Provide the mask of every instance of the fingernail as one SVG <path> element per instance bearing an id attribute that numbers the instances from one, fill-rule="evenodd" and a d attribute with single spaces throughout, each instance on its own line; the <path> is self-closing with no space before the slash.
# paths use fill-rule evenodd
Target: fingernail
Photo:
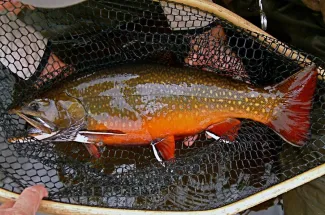
<path id="1" fill-rule="evenodd" d="M 42 190 L 44 197 L 48 197 L 49 194 L 47 189 L 44 187 L 43 192 Z"/>
<path id="2" fill-rule="evenodd" d="M 33 187 L 30 189 L 35 192 L 40 192 L 41 195 L 45 197 L 48 197 L 48 192 L 44 185 L 43 184 L 39 184 L 35 186 L 40 186 L 41 188 L 42 189 L 38 189 Z"/>

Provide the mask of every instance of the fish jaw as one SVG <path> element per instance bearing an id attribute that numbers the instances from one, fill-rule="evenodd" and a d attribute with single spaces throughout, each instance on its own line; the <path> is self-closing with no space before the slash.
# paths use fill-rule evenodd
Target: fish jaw
<path id="1" fill-rule="evenodd" d="M 45 133 L 39 134 L 29 134 L 28 137 L 32 137 L 38 140 L 45 140 L 50 138 L 58 134 L 58 132 L 53 132 L 49 134 Z M 27 141 L 25 140 L 29 140 L 25 137 L 17 137 L 19 138 L 13 137 L 15 138 L 9 138 L 8 141 L 10 143 L 23 143 Z"/>
<path id="2" fill-rule="evenodd" d="M 55 129 L 54 127 L 49 125 L 38 117 L 34 117 L 35 119 L 25 114 L 20 111 L 16 110 L 13 110 L 9 112 L 16 114 L 34 127 L 38 129 L 47 134 L 51 134 L 53 129 L 54 131 Z"/>
<path id="3" fill-rule="evenodd" d="M 49 139 L 54 136 L 58 134 L 60 132 L 58 131 L 52 132 L 48 134 L 49 133 L 44 133 L 43 131 L 36 128 L 33 128 L 28 131 L 28 136 L 33 137 L 38 140 L 44 140 Z"/>

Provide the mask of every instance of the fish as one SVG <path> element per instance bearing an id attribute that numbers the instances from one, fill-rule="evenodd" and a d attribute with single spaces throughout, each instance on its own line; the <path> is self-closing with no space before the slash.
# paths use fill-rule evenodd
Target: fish
<path id="1" fill-rule="evenodd" d="M 181 137 L 192 136 L 206 130 L 210 136 L 216 135 L 220 136 L 230 131 L 235 132 L 230 136 L 235 139 L 242 119 L 249 119 L 263 124 L 271 129 L 287 142 L 295 146 L 303 146 L 308 142 L 310 134 L 310 115 L 317 82 L 317 73 L 315 65 L 306 67 L 279 83 L 271 86 L 259 87 L 210 72 L 206 72 L 187 67 L 174 67 L 152 64 L 135 64 L 118 66 L 64 81 L 55 87 L 45 92 L 35 99 L 10 110 L 10 113 L 18 115 L 35 128 L 30 129 L 29 136 L 42 140 L 49 140 L 55 142 L 79 142 L 85 144 L 91 153 L 98 155 L 97 145 L 150 145 L 156 147 L 161 157 L 165 160 L 175 159 L 175 141 Z M 10 142 L 14 142 L 18 138 L 13 138 Z"/>

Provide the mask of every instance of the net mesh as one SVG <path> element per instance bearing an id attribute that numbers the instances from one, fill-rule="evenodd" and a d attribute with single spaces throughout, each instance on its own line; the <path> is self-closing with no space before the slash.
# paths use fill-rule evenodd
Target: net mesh
<path id="1" fill-rule="evenodd" d="M 50 89 L 70 75 L 100 71 L 114 65 L 144 62 L 153 62 L 175 66 L 195 67 L 208 72 L 213 72 L 259 86 L 267 86 L 281 81 L 300 70 L 300 66 L 270 45 L 279 42 L 262 35 L 253 36 L 249 33 L 214 15 L 185 5 L 168 2 L 113 0 L 91 0 L 71 7 L 56 9 L 38 9 L 16 3 L 4 2 L 0 4 L 0 144 L 1 187 L 7 190 L 19 193 L 26 187 L 40 183 L 44 184 L 49 191 L 49 200 L 75 204 L 103 207 L 157 210 L 204 210 L 216 208 L 237 201 L 324 163 L 324 135 L 325 129 L 324 94 L 325 86 L 322 80 L 318 80 L 311 118 L 311 130 L 312 136 L 308 144 L 301 148 L 297 148 L 285 143 L 282 139 L 264 125 L 250 120 L 243 120 L 235 143 L 226 143 L 222 138 L 218 141 L 208 139 L 204 133 L 198 134 L 192 146 L 188 147 L 183 144 L 186 140 L 181 140 L 176 143 L 176 160 L 162 165 L 155 158 L 150 147 L 140 146 L 100 146 L 102 156 L 98 159 L 92 158 L 82 144 L 74 143 L 55 143 L 26 138 L 26 143 L 7 143 L 9 137 L 26 135 L 27 122 L 17 116 L 7 113 L 12 105 L 18 105 Z M 305 56 L 304 60 L 308 66 L 307 59 L 324 68 L 324 62 L 316 57 L 300 51 Z M 257 36 L 263 36 L 265 40 L 259 40 Z"/>

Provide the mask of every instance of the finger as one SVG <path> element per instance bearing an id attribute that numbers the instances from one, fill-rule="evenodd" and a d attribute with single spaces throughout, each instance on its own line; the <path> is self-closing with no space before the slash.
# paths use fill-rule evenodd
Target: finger
<path id="1" fill-rule="evenodd" d="M 0 206 L 0 209 L 5 209 L 13 207 L 13 206 L 15 203 L 15 201 L 11 200 L 10 200 L 6 202 Z"/>
<path id="2" fill-rule="evenodd" d="M 13 4 L 9 2 L 0 1 L 0 12 L 6 10 L 10 11 L 11 10 L 13 9 Z"/>
<path id="3" fill-rule="evenodd" d="M 194 51 L 198 51 L 199 49 L 199 47 L 196 43 L 193 47 Z"/>
<path id="4" fill-rule="evenodd" d="M 2 11 L 6 10 L 10 12 L 12 12 L 12 11 L 16 14 L 18 14 L 20 12 L 22 5 L 19 1 L 13 0 L 11 1 L 0 1 L 0 11 Z"/>
<path id="5" fill-rule="evenodd" d="M 184 145 L 188 147 L 189 145 L 189 140 L 187 140 L 183 142 Z"/>
<path id="6" fill-rule="evenodd" d="M 325 1 L 320 1 L 320 9 L 323 16 L 323 20 L 325 24 Z"/>
<path id="7" fill-rule="evenodd" d="M 224 30 L 221 25 L 220 25 L 216 26 L 216 27 L 212 29 L 211 34 L 213 36 L 216 38 L 221 38 L 222 40 L 226 39 L 226 35 Z"/>
<path id="8" fill-rule="evenodd" d="M 207 139 L 211 139 L 212 137 L 206 133 L 205 132 L 205 136 Z"/>
<path id="9" fill-rule="evenodd" d="M 27 6 L 30 10 L 34 10 L 36 8 L 31 5 L 27 5 Z"/>
<path id="10" fill-rule="evenodd" d="M 198 137 L 198 135 L 194 135 L 196 136 L 190 136 L 185 138 L 183 142 L 184 145 L 188 147 L 193 145 L 195 141 Z"/>
<path id="11" fill-rule="evenodd" d="M 188 147 L 189 147 L 193 145 L 194 143 L 194 141 L 192 139 L 190 142 L 189 140 Z"/>
<path id="12" fill-rule="evenodd" d="M 24 190 L 16 201 L 16 202 L 13 207 L 13 209 L 17 211 L 22 212 L 25 214 L 29 214 L 31 215 L 36 213 L 39 207 L 41 201 L 43 197 L 47 197 L 48 195 L 48 191 L 41 185 L 34 185 L 36 186 L 29 187 Z"/>
<path id="13" fill-rule="evenodd" d="M 46 66 L 43 71 L 42 71 L 40 76 L 43 77 L 41 76 L 46 76 L 47 74 L 52 73 L 52 72 L 60 69 L 61 68 L 65 67 L 66 65 L 62 62 L 60 60 L 55 54 L 51 53 L 50 58 L 49 56 L 48 62 Z M 57 76 L 56 74 L 55 76 Z"/>

